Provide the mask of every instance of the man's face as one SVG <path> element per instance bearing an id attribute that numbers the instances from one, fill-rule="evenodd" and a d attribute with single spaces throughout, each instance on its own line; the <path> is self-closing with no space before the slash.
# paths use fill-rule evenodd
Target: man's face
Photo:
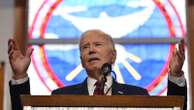
<path id="1" fill-rule="evenodd" d="M 94 72 L 101 69 L 101 68 L 104 63 L 108 63 L 113 64 L 115 61 L 116 56 L 116 52 L 113 48 L 113 44 L 112 46 L 111 42 L 103 32 L 97 31 L 90 31 L 92 32 L 88 32 L 81 38 L 80 43 L 80 51 L 81 57 L 80 55 L 81 61 L 83 66 L 89 74 L 91 77 L 90 73 Z"/>

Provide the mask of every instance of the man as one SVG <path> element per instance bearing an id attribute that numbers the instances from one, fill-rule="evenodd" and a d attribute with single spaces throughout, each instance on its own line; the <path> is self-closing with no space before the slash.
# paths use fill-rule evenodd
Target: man
<path id="1" fill-rule="evenodd" d="M 67 87 L 61 88 L 58 89 L 53 91 L 52 94 L 72 94 L 91 95 L 95 95 L 97 87 L 96 82 L 102 82 L 104 78 L 103 74 L 101 73 L 101 69 L 102 65 L 106 63 L 110 64 L 114 64 L 116 59 L 116 52 L 114 43 L 111 37 L 107 34 L 99 30 L 89 30 L 82 34 L 79 45 L 81 62 L 86 71 L 88 76 L 83 83 Z M 10 90 L 11 94 L 12 106 L 13 110 L 17 110 L 22 109 L 21 106 L 19 96 L 21 94 L 30 94 L 30 89 L 29 80 L 26 72 L 28 67 L 30 63 L 30 57 L 34 49 L 28 48 L 25 55 L 22 54 L 17 47 L 14 40 L 10 39 L 8 43 L 9 47 L 8 51 L 10 63 L 14 73 L 13 78 L 13 79 L 10 83 Z M 105 83 L 103 87 L 103 94 L 108 95 L 148 95 L 148 94 L 147 90 L 142 88 L 130 85 L 120 84 L 115 81 L 112 77 L 110 73 L 106 76 L 107 81 Z M 170 73 L 175 77 L 179 76 L 183 76 L 182 70 L 182 66 L 184 61 L 184 50 L 183 45 L 180 45 L 180 47 L 179 51 L 175 51 L 173 55 L 173 61 L 170 62 L 171 66 L 170 67 Z M 169 80 L 169 84 L 179 91 L 183 88 L 178 86 L 177 85 L 170 81 Z M 179 95 L 185 95 L 185 91 L 184 93 L 178 94 Z M 172 90 L 169 92 L 174 92 L 172 87 Z M 184 85 L 183 89 L 186 90 Z"/>

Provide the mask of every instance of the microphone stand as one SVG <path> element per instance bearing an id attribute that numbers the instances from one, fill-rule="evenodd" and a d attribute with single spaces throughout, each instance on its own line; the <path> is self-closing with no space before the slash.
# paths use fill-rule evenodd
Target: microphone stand
<path id="1" fill-rule="evenodd" d="M 103 65 L 101 69 L 102 74 L 103 76 L 101 82 L 101 88 L 100 86 L 101 92 L 102 90 L 105 96 L 107 93 L 104 93 L 104 90 L 105 84 L 107 81 L 106 75 L 107 76 L 109 72 L 111 72 L 112 69 L 110 64 L 106 63 L 104 64 Z"/>
<path id="2" fill-rule="evenodd" d="M 105 75 L 103 75 L 102 80 L 99 82 L 101 83 L 100 86 L 100 91 L 103 92 L 103 95 L 107 95 L 104 93 L 105 82 L 106 84 L 107 79 Z"/>

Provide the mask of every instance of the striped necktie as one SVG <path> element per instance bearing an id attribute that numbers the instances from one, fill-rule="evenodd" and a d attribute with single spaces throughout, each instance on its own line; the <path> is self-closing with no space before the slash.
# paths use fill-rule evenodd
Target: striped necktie
<path id="1" fill-rule="evenodd" d="M 103 83 L 99 82 L 98 80 L 95 84 L 96 87 L 93 94 L 96 95 L 104 95 L 104 88 Z"/>

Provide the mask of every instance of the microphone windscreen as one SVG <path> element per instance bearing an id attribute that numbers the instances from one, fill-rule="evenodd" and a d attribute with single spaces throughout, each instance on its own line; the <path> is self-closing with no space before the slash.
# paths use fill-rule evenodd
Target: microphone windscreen
<path id="1" fill-rule="evenodd" d="M 107 63 L 105 63 L 104 65 L 103 63 L 101 70 L 104 76 L 107 76 L 109 72 L 110 73 L 112 71 L 112 67 L 111 64 Z"/>

